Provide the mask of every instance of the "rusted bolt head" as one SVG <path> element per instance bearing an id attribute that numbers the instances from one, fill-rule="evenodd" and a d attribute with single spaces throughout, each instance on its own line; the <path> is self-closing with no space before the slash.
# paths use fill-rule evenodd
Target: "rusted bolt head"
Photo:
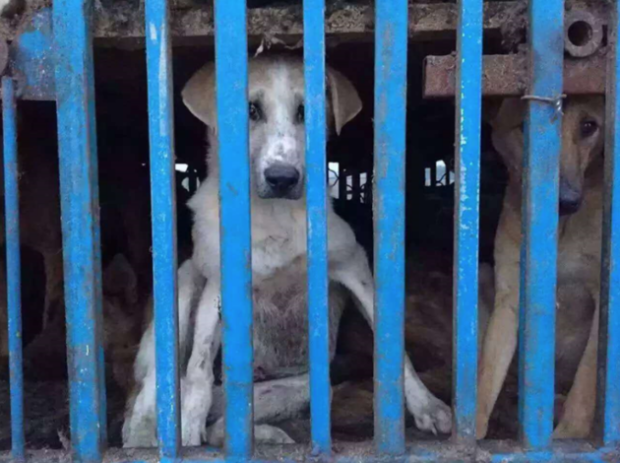
<path id="1" fill-rule="evenodd" d="M 568 54 L 576 58 L 581 58 L 591 56 L 602 46 L 603 28 L 599 20 L 590 13 L 582 10 L 568 12 L 565 18 L 565 49 Z"/>
<path id="2" fill-rule="evenodd" d="M 9 48 L 5 40 L 0 39 L 0 76 L 5 74 L 8 70 L 9 54 Z"/>

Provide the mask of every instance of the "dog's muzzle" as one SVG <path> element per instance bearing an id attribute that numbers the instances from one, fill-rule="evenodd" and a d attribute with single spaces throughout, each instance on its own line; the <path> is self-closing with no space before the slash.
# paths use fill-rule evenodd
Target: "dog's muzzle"
<path id="1" fill-rule="evenodd" d="M 582 195 L 580 191 L 574 188 L 569 184 L 561 181 L 560 183 L 559 200 L 559 212 L 561 216 L 573 214 L 579 210 L 583 199 Z"/>
<path id="2" fill-rule="evenodd" d="M 264 172 L 265 180 L 271 191 L 273 197 L 280 198 L 287 198 L 297 196 L 296 191 L 300 181 L 300 173 L 298 169 L 292 166 L 284 164 L 276 164 L 267 168 Z"/>

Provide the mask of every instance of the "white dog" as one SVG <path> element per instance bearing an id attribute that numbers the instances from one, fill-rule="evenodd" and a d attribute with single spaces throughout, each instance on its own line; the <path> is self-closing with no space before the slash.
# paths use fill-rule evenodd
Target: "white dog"
<path id="1" fill-rule="evenodd" d="M 304 193 L 305 161 L 304 92 L 303 61 L 290 57 L 261 57 L 249 61 L 249 93 L 252 231 L 252 260 L 254 299 L 254 371 L 276 380 L 255 384 L 255 421 L 262 422 L 290 415 L 308 403 L 307 316 L 305 298 L 306 270 L 306 218 Z M 193 234 L 195 254 L 179 269 L 179 304 L 181 356 L 186 354 L 190 312 L 195 312 L 193 343 L 181 387 L 182 440 L 184 445 L 200 445 L 202 438 L 212 442 L 221 442 L 223 431 L 221 418 L 206 434 L 205 428 L 214 397 L 213 361 L 220 345 L 220 268 L 218 154 L 215 102 L 214 66 L 210 63 L 195 74 L 183 90 L 183 100 L 192 113 L 209 127 L 210 154 L 208 158 L 209 176 L 188 204 L 195 214 Z M 328 209 L 331 355 L 335 347 L 334 339 L 343 305 L 338 289 L 344 287 L 351 292 L 372 327 L 374 312 L 374 284 L 365 252 L 356 241 L 353 231 L 333 210 L 330 203 Z M 157 445 L 155 423 L 155 372 L 153 328 L 151 324 L 143 338 L 135 367 L 136 390 L 128 405 L 128 411 L 123 430 L 124 445 L 128 447 Z M 418 378 L 410 361 L 405 359 L 405 396 L 408 409 L 414 415 L 417 426 L 423 430 L 449 432 L 451 427 L 451 410 L 431 394 Z M 329 68 L 327 77 L 328 91 L 328 125 L 339 134 L 343 126 L 360 112 L 362 105 L 354 86 L 340 73 Z M 292 442 L 282 431 L 267 425 L 256 425 L 255 436 L 259 441 Z M 282 371 L 290 373 L 282 379 Z"/>

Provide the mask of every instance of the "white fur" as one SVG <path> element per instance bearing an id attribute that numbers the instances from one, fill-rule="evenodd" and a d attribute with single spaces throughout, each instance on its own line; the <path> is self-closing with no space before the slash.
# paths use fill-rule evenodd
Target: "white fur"
<path id="1" fill-rule="evenodd" d="M 302 64 L 299 60 L 262 58 L 250 62 L 250 100 L 259 93 L 269 111 L 269 124 L 252 123 L 250 133 L 250 151 L 252 162 L 252 268 L 254 289 L 278 272 L 286 271 L 306 259 L 306 217 L 303 193 L 299 199 L 263 198 L 263 170 L 273 162 L 284 160 L 304 172 L 304 126 L 293 121 L 294 109 L 291 105 L 303 101 L 304 90 Z M 195 291 L 200 291 L 191 356 L 182 383 L 182 433 L 184 445 L 198 445 L 205 436 L 205 427 L 212 402 L 213 382 L 212 363 L 219 347 L 220 263 L 219 215 L 217 161 L 218 154 L 212 97 L 213 93 L 211 72 L 202 70 L 192 79 L 184 91 L 185 102 L 192 112 L 210 126 L 209 176 L 189 202 L 189 206 L 195 212 L 193 258 L 182 266 L 179 279 L 181 327 L 187 324 L 189 310 Z M 374 284 L 365 252 L 356 241 L 353 231 L 332 209 L 328 202 L 328 231 L 329 279 L 346 287 L 354 296 L 371 327 L 374 314 Z M 154 352 L 152 325 L 145 334 L 136 364 L 136 379 L 141 388 L 133 407 L 128 412 L 123 431 L 124 446 L 129 447 L 155 444 L 155 415 Z M 449 432 L 451 427 L 451 413 L 449 408 L 431 394 L 421 382 L 408 358 L 405 362 L 405 393 L 408 410 L 414 415 L 417 426 L 423 430 Z M 264 422 L 298 406 L 291 402 L 307 403 L 308 375 L 279 380 L 279 388 L 266 387 L 267 398 L 258 391 L 255 416 Z M 333 118 L 337 131 L 361 110 L 361 102 L 348 81 L 343 82 L 344 77 L 330 70 Z M 262 426 L 256 428 L 256 438 L 263 441 L 288 442 L 289 438 L 276 428 Z M 220 419 L 209 432 L 209 441 L 220 442 L 222 435 Z M 185 349 L 187 330 L 181 329 L 180 344 Z"/>

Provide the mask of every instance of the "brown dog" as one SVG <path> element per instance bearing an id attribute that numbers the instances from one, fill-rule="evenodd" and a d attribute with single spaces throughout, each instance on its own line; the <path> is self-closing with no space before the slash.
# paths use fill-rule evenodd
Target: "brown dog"
<path id="1" fill-rule="evenodd" d="M 557 313 L 558 323 L 557 330 L 556 365 L 559 360 L 569 364 L 578 360 L 578 367 L 559 422 L 553 436 L 559 438 L 579 438 L 589 436 L 595 408 L 601 237 L 604 129 L 604 100 L 600 97 L 572 97 L 566 100 L 562 125 L 562 149 L 560 163 L 559 210 L 561 214 L 558 231 L 558 291 L 585 291 L 593 300 L 595 311 L 593 319 L 588 302 L 578 307 L 559 304 Z M 477 438 L 482 438 L 487 434 L 488 421 L 505 378 L 517 345 L 521 224 L 521 192 L 523 140 L 522 124 L 526 105 L 519 100 L 507 99 L 491 121 L 494 146 L 502 157 L 510 175 L 495 241 L 495 273 L 496 291 L 494 309 L 484 341 L 479 369 L 477 425 Z"/>

